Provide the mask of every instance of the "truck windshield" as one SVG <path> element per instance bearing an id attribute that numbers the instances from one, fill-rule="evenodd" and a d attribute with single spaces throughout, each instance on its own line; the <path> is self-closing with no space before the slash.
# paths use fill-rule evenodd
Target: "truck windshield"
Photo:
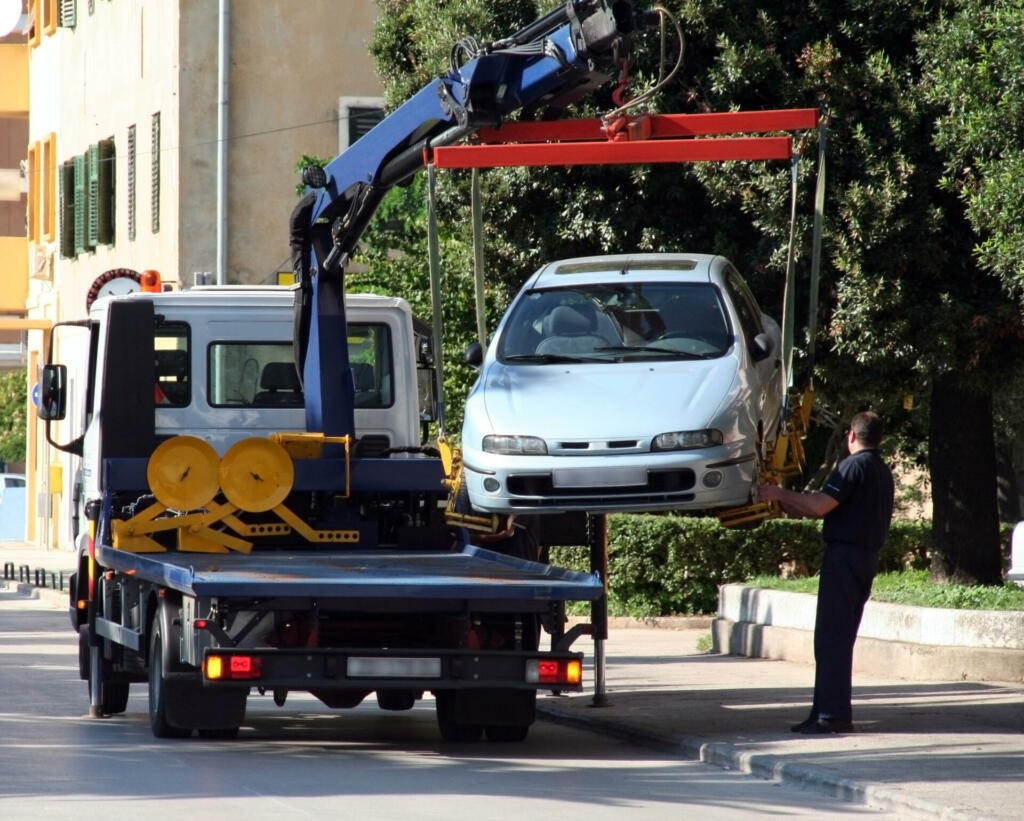
<path id="1" fill-rule="evenodd" d="M 261 342 L 255 341 L 221 341 L 209 345 L 208 373 L 209 377 L 208 396 L 210 406 L 221 406 L 269 408 L 302 408 L 305 402 L 294 362 L 293 346 L 290 341 Z M 356 408 L 373 408 L 390 406 L 393 401 L 392 359 L 390 353 L 390 336 L 387 326 L 375 324 L 350 325 L 348 329 L 348 342 Z"/>

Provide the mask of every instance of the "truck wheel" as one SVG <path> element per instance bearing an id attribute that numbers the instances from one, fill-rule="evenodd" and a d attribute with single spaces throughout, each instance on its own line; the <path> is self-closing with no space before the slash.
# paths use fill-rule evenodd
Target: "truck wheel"
<path id="1" fill-rule="evenodd" d="M 126 711 L 129 695 L 129 683 L 125 681 L 111 681 L 112 671 L 106 670 L 108 664 L 104 663 L 100 676 L 100 710 L 105 715 L 121 714 Z M 87 682 L 87 692 L 91 701 L 91 689 L 89 685 L 91 672 L 90 657 L 90 632 L 88 626 L 83 625 L 79 628 L 78 641 L 78 652 L 79 676 Z"/>
<path id="2" fill-rule="evenodd" d="M 164 677 L 162 648 L 164 641 L 162 619 L 159 612 L 154 620 L 150 643 L 149 670 L 149 711 L 151 730 L 156 738 L 186 738 L 191 735 L 191 729 L 174 726 L 167 722 L 167 700 L 169 696 L 167 682 Z"/>
<path id="3" fill-rule="evenodd" d="M 483 726 L 479 724 L 461 723 L 456 720 L 456 710 L 457 692 L 441 691 L 435 694 L 437 719 L 440 733 L 443 739 L 448 742 L 477 742 L 483 734 Z"/>

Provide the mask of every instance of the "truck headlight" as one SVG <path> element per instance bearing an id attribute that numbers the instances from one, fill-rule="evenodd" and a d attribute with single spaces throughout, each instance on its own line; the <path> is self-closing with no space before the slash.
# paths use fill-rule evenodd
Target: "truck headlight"
<path id="1" fill-rule="evenodd" d="M 706 429 L 704 430 L 668 432 L 656 436 L 652 443 L 652 451 L 660 451 L 683 450 L 703 448 L 723 444 L 723 433 L 716 429 Z"/>
<path id="2" fill-rule="evenodd" d="M 547 455 L 546 441 L 538 437 L 514 435 L 486 435 L 483 440 L 483 448 L 484 452 L 506 455 Z"/>

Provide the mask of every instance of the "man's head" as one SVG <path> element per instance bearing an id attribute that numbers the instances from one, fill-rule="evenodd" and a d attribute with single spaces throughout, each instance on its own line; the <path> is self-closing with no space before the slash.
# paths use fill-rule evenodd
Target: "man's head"
<path id="1" fill-rule="evenodd" d="M 855 415 L 851 420 L 848 443 L 851 451 L 869 448 L 878 448 L 883 436 L 883 423 L 878 414 L 872 411 L 863 411 Z"/>

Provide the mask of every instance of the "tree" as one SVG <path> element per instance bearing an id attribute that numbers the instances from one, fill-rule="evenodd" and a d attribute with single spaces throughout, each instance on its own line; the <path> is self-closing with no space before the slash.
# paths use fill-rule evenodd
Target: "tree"
<path id="1" fill-rule="evenodd" d="M 22 369 L 0 373 L 0 460 L 6 463 L 22 461 L 26 458 L 26 372 Z"/>
<path id="2" fill-rule="evenodd" d="M 928 461 L 934 494 L 935 578 L 990 583 L 1001 581 L 993 442 L 992 397 L 1021 362 L 1016 307 L 976 262 L 974 233 L 958 197 L 943 183 L 947 158 L 933 141 L 933 125 L 945 112 L 944 104 L 931 96 L 916 44 L 937 19 L 956 10 L 955 0 L 900 0 L 841 4 L 784 0 L 675 0 L 664 4 L 682 20 L 687 35 L 685 68 L 675 83 L 651 102 L 651 110 L 684 112 L 818 106 L 829 122 L 829 183 L 825 220 L 822 321 L 815 370 L 819 396 L 843 417 L 868 404 L 884 413 L 894 434 L 929 431 Z M 499 170 L 486 174 L 488 255 L 509 291 L 541 260 L 578 254 L 633 250 L 697 249 L 727 254 L 751 273 L 752 285 L 770 312 L 778 313 L 788 231 L 788 169 L 781 164 L 731 163 L 687 167 Z M 483 40 L 506 33 L 556 4 L 478 0 L 440 6 L 431 0 L 381 0 L 385 13 L 373 50 L 394 102 L 423 86 L 443 65 L 450 43 L 471 32 Z M 657 72 L 651 33 L 639 36 L 643 54 L 633 71 L 641 88 Z M 805 282 L 809 265 L 809 218 L 800 217 L 798 271 Z M 572 113 L 583 114 L 611 108 L 606 88 Z M 456 182 L 446 191 L 449 214 L 458 213 L 462 190 Z M 916 411 L 904 410 L 904 394 L 917 395 Z M 801 214 L 810 215 L 809 187 L 805 184 Z"/>

